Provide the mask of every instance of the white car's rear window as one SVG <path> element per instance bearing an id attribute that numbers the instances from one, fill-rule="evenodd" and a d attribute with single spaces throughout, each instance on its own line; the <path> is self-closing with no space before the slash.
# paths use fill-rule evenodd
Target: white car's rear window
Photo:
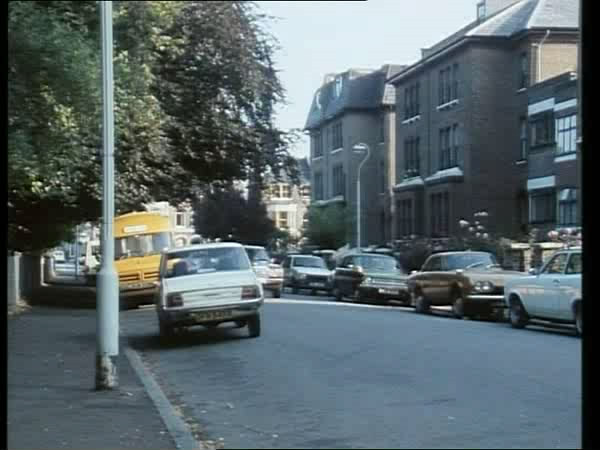
<path id="1" fill-rule="evenodd" d="M 212 248 L 184 250 L 167 254 L 167 270 L 165 276 L 167 278 L 174 278 L 183 276 L 226 271 L 231 271 L 250 270 L 250 265 L 244 249 L 239 247 L 224 247 L 222 248 Z"/>

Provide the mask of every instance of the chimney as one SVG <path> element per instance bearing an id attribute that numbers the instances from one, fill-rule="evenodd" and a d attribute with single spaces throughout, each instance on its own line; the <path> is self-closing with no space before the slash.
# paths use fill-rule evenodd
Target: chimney
<path id="1" fill-rule="evenodd" d="M 505 8 L 509 6 L 523 0 L 479 0 L 477 3 L 477 20 L 481 21 L 488 17 Z"/>

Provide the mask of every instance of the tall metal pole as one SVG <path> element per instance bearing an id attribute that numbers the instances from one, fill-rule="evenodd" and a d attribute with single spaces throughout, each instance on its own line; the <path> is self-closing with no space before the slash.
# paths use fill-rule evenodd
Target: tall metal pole
<path id="1" fill-rule="evenodd" d="M 118 381 L 116 360 L 118 355 L 119 343 L 119 295 L 117 274 L 114 265 L 114 248 L 113 231 L 114 209 L 114 123 L 113 106 L 112 5 L 111 1 L 100 1 L 102 40 L 103 98 L 103 189 L 102 244 L 101 268 L 97 275 L 97 343 L 96 366 L 96 390 L 111 389 L 118 387 Z"/>
<path id="2" fill-rule="evenodd" d="M 79 256 L 80 252 L 79 239 L 79 225 L 77 225 L 76 228 L 75 252 L 76 255 L 75 260 L 75 278 L 78 279 L 79 277 Z"/>
<path id="3" fill-rule="evenodd" d="M 361 169 L 365 162 L 369 159 L 370 153 L 370 147 L 366 144 L 360 143 L 352 147 L 356 150 L 361 150 L 366 149 L 367 153 L 359 165 L 358 169 L 357 186 L 357 247 L 360 252 L 361 246 L 361 187 L 360 183 L 361 175 Z"/>

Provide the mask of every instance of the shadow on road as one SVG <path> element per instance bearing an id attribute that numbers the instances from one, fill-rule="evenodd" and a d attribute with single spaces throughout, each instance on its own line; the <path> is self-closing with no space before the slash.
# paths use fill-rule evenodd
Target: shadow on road
<path id="1" fill-rule="evenodd" d="M 224 344 L 242 339 L 249 339 L 248 334 L 247 327 L 238 328 L 232 325 L 222 323 L 219 327 L 211 329 L 204 328 L 200 326 L 196 327 L 179 330 L 171 337 L 161 337 L 158 333 L 150 335 L 132 335 L 128 337 L 128 342 L 134 349 L 146 351 L 151 350 L 162 350 L 174 348 L 183 348 L 195 346 Z"/>

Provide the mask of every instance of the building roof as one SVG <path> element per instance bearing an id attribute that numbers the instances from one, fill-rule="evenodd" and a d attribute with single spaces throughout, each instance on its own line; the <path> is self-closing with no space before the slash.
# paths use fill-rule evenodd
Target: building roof
<path id="1" fill-rule="evenodd" d="M 537 30 L 551 30 L 562 29 L 577 30 L 579 22 L 579 0 L 519 0 L 514 3 L 497 11 L 482 20 L 476 20 L 429 48 L 422 49 L 422 59 L 407 68 L 395 76 L 391 76 L 387 81 L 393 83 L 402 78 L 403 73 L 411 69 L 424 64 L 439 56 L 440 52 L 454 45 L 465 41 L 471 38 L 511 38 L 522 32 Z"/>
<path id="2" fill-rule="evenodd" d="M 329 74 L 325 77 L 325 81 L 315 93 L 304 129 L 315 128 L 346 110 L 353 109 L 375 109 L 385 105 L 395 105 L 395 91 L 392 85 L 386 85 L 386 80 L 403 70 L 406 66 L 394 64 L 387 64 L 378 69 L 350 69 L 345 72 L 333 75 Z"/>
<path id="3" fill-rule="evenodd" d="M 311 170 L 308 158 L 305 157 L 296 159 L 298 164 L 299 178 L 300 184 L 310 184 L 311 176 Z M 283 182 L 291 183 L 291 179 L 285 171 L 281 171 L 279 179 Z M 264 176 L 265 182 L 270 183 L 276 181 L 276 177 L 273 174 L 269 173 Z"/>

